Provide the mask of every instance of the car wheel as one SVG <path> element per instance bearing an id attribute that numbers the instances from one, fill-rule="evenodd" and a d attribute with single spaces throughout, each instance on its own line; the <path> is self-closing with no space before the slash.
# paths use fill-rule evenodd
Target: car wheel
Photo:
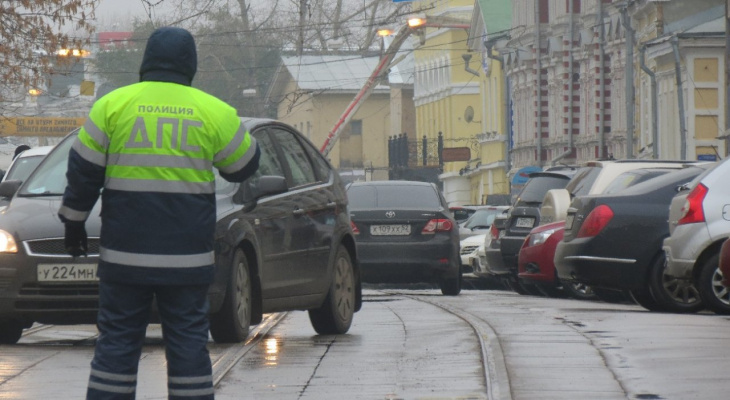
<path id="1" fill-rule="evenodd" d="M 13 320 L 0 320 L 0 344 L 14 344 L 18 342 L 22 335 L 23 329 L 23 324 L 21 321 Z"/>
<path id="2" fill-rule="evenodd" d="M 455 278 L 444 278 L 440 281 L 439 285 L 443 295 L 451 296 L 455 296 L 459 294 L 461 290 L 462 286 L 462 273 L 460 268 Z"/>
<path id="3" fill-rule="evenodd" d="M 657 301 L 650 289 L 648 285 L 640 289 L 631 290 L 630 293 L 631 297 L 635 303 L 650 311 L 655 311 L 657 312 L 666 311 L 662 304 Z"/>
<path id="4" fill-rule="evenodd" d="M 227 286 L 224 300 L 221 309 L 210 316 L 210 333 L 216 343 L 237 343 L 245 340 L 248 335 L 251 321 L 252 309 L 252 285 L 248 263 L 246 256 L 241 249 L 237 249 L 234 254 L 230 274 L 230 279 Z"/>
<path id="5" fill-rule="evenodd" d="M 695 313 L 703 309 L 704 305 L 697 289 L 694 285 L 692 281 L 684 279 L 678 279 L 669 275 L 665 274 L 666 268 L 666 258 L 664 253 L 662 252 L 655 261 L 650 270 L 648 282 L 651 293 L 656 301 L 665 311 L 680 313 Z"/>
<path id="6" fill-rule="evenodd" d="M 561 281 L 561 286 L 563 291 L 565 292 L 567 296 L 579 300 L 593 300 L 597 299 L 597 297 L 593 290 L 593 288 L 589 286 L 582 283 L 576 282 Z"/>
<path id="7" fill-rule="evenodd" d="M 623 303 L 628 303 L 633 302 L 629 293 L 625 291 L 600 288 L 593 288 L 593 291 L 598 299 L 608 303 L 618 304 Z"/>
<path id="8" fill-rule="evenodd" d="M 702 299 L 706 307 L 717 314 L 730 314 L 730 288 L 725 287 L 721 282 L 724 277 L 719 269 L 719 255 L 715 254 L 703 263 L 697 284 L 697 288 Z"/>
<path id="9" fill-rule="evenodd" d="M 337 251 L 334 263 L 330 288 L 328 294 L 323 303 L 319 308 L 308 311 L 310 321 L 315 331 L 319 334 L 345 334 L 350 328 L 355 310 L 355 297 L 356 285 L 353 265 L 351 257 L 349 253 L 344 247 L 340 246 Z"/>

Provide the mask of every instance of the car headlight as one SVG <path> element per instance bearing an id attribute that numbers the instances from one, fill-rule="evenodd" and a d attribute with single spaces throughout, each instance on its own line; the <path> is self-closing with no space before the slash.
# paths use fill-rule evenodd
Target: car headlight
<path id="1" fill-rule="evenodd" d="M 541 232 L 532 234 L 530 234 L 530 236 L 528 246 L 533 246 L 541 244 L 545 242 L 552 234 L 556 232 L 557 229 L 552 229 Z"/>
<path id="2" fill-rule="evenodd" d="M 0 253 L 17 253 L 18 251 L 17 245 L 12 235 L 7 232 L 3 230 L 0 230 Z"/>

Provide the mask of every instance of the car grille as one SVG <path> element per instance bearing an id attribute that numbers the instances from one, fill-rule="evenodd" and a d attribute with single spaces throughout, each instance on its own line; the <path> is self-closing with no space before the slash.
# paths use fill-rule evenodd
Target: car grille
<path id="1" fill-rule="evenodd" d="M 24 242 L 25 248 L 28 254 L 32 256 L 59 256 L 63 257 L 68 255 L 65 248 L 64 239 L 62 238 L 54 238 L 52 239 L 47 239 L 29 240 Z M 88 256 L 98 256 L 99 252 L 99 238 L 88 238 Z"/>
<path id="2" fill-rule="evenodd" d="M 477 245 L 469 245 L 461 248 L 460 254 L 463 255 L 469 254 L 475 251 L 479 246 Z"/>

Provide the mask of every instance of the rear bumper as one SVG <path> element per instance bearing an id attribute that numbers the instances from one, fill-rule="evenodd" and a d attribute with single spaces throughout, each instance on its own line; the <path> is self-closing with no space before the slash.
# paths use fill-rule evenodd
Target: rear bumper
<path id="1" fill-rule="evenodd" d="M 501 252 L 499 248 L 485 248 L 486 260 L 486 266 L 489 275 L 497 276 L 500 275 L 506 275 L 510 273 L 510 270 L 506 266 L 502 257 Z"/>
<path id="2" fill-rule="evenodd" d="M 636 259 L 596 256 L 581 253 L 582 246 L 579 240 L 574 240 L 570 242 L 560 242 L 557 246 L 554 259 L 559 280 L 574 282 L 578 282 L 597 287 L 621 290 L 632 290 L 643 287 L 646 275 L 638 265 Z"/>
<path id="3" fill-rule="evenodd" d="M 461 266 L 461 259 L 455 246 L 449 242 L 434 243 L 431 241 L 418 243 L 388 243 L 380 242 L 376 243 L 356 242 L 362 281 L 370 283 L 402 283 L 435 282 L 443 278 L 456 276 Z"/>
<path id="4" fill-rule="evenodd" d="M 503 236 L 501 240 L 500 250 L 504 265 L 508 268 L 516 272 L 518 264 L 518 256 L 525 239 L 525 236 Z"/>

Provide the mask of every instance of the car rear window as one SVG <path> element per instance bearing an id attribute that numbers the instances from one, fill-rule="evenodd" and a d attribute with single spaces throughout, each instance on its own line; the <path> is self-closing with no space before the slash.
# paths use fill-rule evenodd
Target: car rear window
<path id="1" fill-rule="evenodd" d="M 541 203 L 548 190 L 564 188 L 569 181 L 568 177 L 563 178 L 552 176 L 536 176 L 529 179 L 519 194 L 515 203 L 516 206 L 527 205 L 531 203 Z"/>
<path id="2" fill-rule="evenodd" d="M 348 200 L 351 209 L 394 208 L 425 208 L 436 209 L 440 207 L 440 201 L 438 195 L 431 186 L 400 186 L 378 185 L 363 185 L 361 186 L 350 186 L 347 191 Z"/>
<path id="3" fill-rule="evenodd" d="M 593 166 L 589 167 L 582 167 L 564 188 L 573 196 L 589 195 L 590 190 L 601 171 L 601 167 Z"/>

